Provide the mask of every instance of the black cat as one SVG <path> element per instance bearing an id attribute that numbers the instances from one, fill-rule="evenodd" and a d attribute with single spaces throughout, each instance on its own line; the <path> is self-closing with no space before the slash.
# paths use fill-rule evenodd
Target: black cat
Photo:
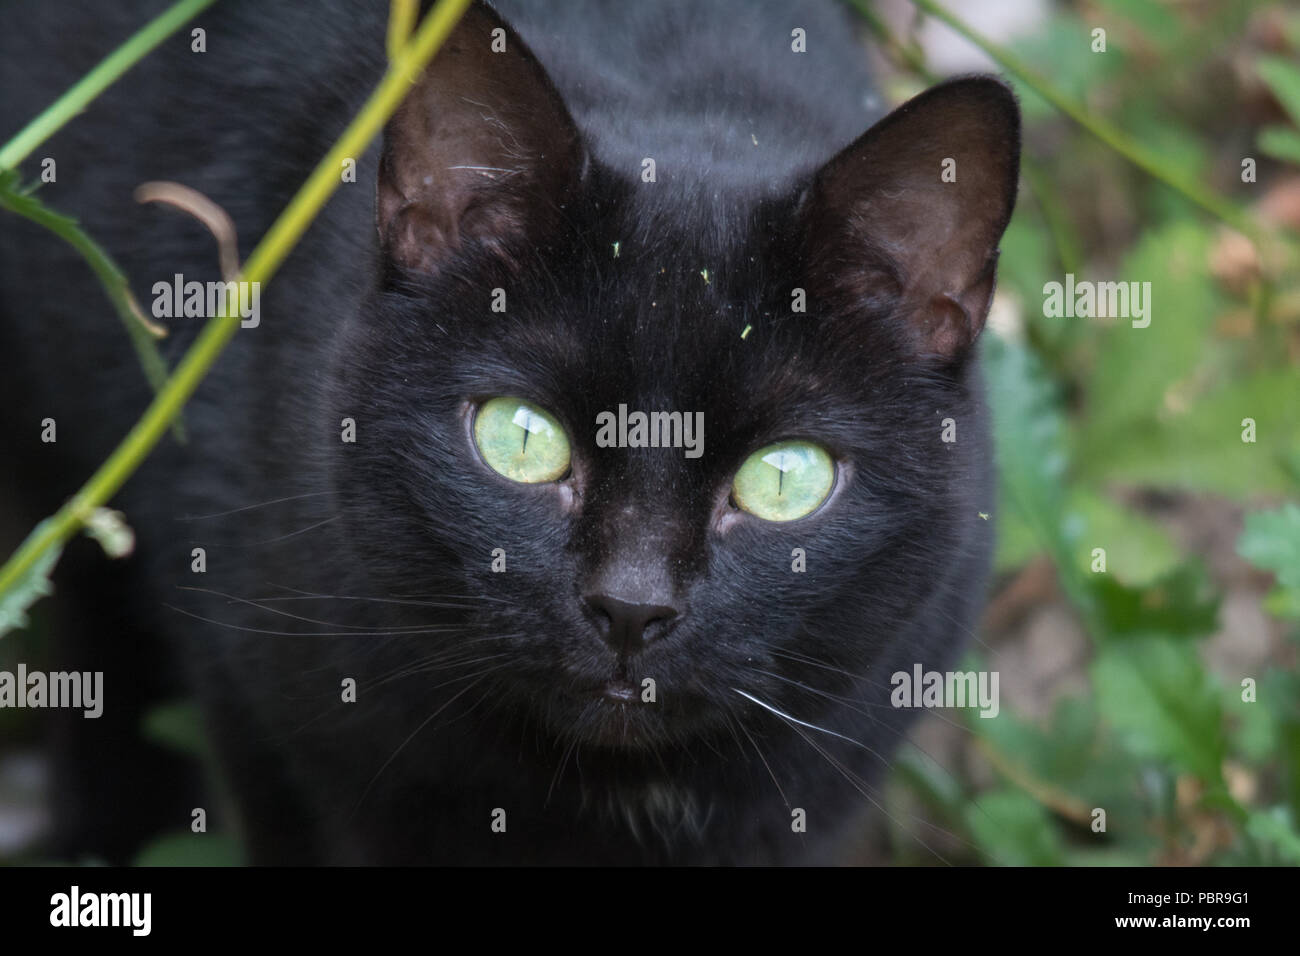
<path id="1" fill-rule="evenodd" d="M 947 667 L 978 619 L 991 547 L 991 468 L 974 342 L 990 306 L 998 242 L 1015 202 L 1020 124 L 1015 99 L 996 79 L 975 77 L 938 85 L 877 122 L 850 15 L 834 3 L 609 3 L 476 4 L 274 281 L 262 291 L 260 324 L 242 330 L 186 410 L 187 444 L 167 439 L 117 499 L 140 537 L 134 558 L 112 565 L 80 541 L 63 558 L 55 601 L 66 667 L 105 670 L 105 718 L 79 722 L 60 753 L 59 849 L 125 858 L 149 832 L 187 827 L 195 798 L 174 762 L 138 741 L 139 714 L 180 687 L 165 662 L 175 659 L 202 703 L 239 828 L 256 862 L 765 863 L 843 860 L 912 711 L 890 706 L 891 674 Z M 57 159 L 58 178 L 39 193 L 53 207 L 78 215 L 124 266 L 147 305 L 158 282 L 217 279 L 214 242 L 196 223 L 129 198 L 139 181 L 170 178 L 203 191 L 233 214 L 245 256 L 381 75 L 386 2 L 273 4 L 224 0 L 192 25 L 206 30 L 204 54 L 182 30 L 39 152 Z M 4 393 L 0 435 L 22 497 L 6 545 L 77 486 L 138 416 L 149 396 L 127 341 L 85 266 L 59 242 L 11 217 L 1 220 Z M 130 2 L 68 18 L 37 2 L 6 13 L 0 134 L 6 136 L 164 3 Z M 174 362 L 201 322 L 177 317 L 165 346 Z M 671 446 L 702 412 L 701 455 Z M 57 419 L 58 444 L 39 442 L 43 418 Z M 624 419 L 598 442 L 604 412 Z"/>

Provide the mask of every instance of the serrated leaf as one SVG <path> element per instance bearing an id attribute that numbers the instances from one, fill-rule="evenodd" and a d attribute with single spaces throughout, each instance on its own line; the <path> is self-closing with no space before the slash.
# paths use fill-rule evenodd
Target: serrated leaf
<path id="1" fill-rule="evenodd" d="M 1056 321 L 1092 323 L 1098 349 L 1096 364 L 1088 384 L 1087 409 L 1078 438 L 1075 458 L 1085 473 L 1103 472 L 1123 441 L 1141 442 L 1143 433 L 1126 440 L 1123 433 L 1136 427 L 1153 428 L 1161 426 L 1170 388 L 1190 376 L 1204 356 L 1207 339 L 1222 298 L 1205 265 L 1211 238 L 1205 226 L 1183 220 L 1144 236 L 1113 277 L 1079 277 L 1075 279 L 1112 278 L 1116 281 L 1150 283 L 1149 327 L 1133 328 L 1132 318 L 1120 318 L 1105 326 L 1095 319 L 1075 318 Z"/>
<path id="2" fill-rule="evenodd" d="M 62 551 L 61 546 L 55 546 L 46 550 L 14 584 L 4 594 L 0 594 L 0 638 L 11 631 L 26 628 L 29 622 L 27 613 L 35 602 L 53 592 L 53 586 L 50 577 Z M 42 534 L 51 519 L 45 519 L 30 534 L 28 540 Z"/>
<path id="3" fill-rule="evenodd" d="M 1150 635 L 1103 643 L 1092 665 L 1091 674 L 1097 702 L 1104 719 L 1124 738 L 1135 755 L 1163 760 L 1208 782 L 1222 783 L 1221 768 L 1225 746 L 1220 696 L 1191 642 Z"/>
<path id="4" fill-rule="evenodd" d="M 1063 488 L 1067 460 L 1064 427 L 1059 396 L 1036 356 L 1023 345 L 992 334 L 983 338 L 982 355 L 994 421 L 994 437 L 999 470 L 1002 508 L 1012 507 L 1037 537 L 1042 548 L 1051 554 L 1059 567 L 1071 564 L 1071 542 L 1061 523 L 1064 497 Z"/>

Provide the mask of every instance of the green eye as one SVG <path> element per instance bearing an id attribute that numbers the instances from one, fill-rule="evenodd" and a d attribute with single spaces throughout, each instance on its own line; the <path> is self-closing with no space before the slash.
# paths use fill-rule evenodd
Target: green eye
<path id="1" fill-rule="evenodd" d="M 810 514 L 825 501 L 834 485 L 835 467 L 828 453 L 819 446 L 804 441 L 785 441 L 765 447 L 751 455 L 737 472 L 733 485 L 732 498 L 740 508 L 762 519 L 777 522 L 794 520 Z"/>
<path id="2" fill-rule="evenodd" d="M 564 430 L 550 414 L 521 399 L 499 396 L 488 401 L 479 408 L 473 423 L 474 439 L 480 453 L 489 466 L 507 478 L 521 483 L 540 483 L 556 481 L 567 473 L 570 461 L 570 445 Z"/>

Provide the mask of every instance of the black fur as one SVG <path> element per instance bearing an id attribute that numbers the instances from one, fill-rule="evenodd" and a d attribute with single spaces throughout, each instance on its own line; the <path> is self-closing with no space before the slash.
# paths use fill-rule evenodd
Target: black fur
<path id="1" fill-rule="evenodd" d="M 72 639 L 125 652 L 106 680 L 110 709 L 146 659 L 173 648 L 203 704 L 241 827 L 257 862 L 749 863 L 839 860 L 912 713 L 889 706 L 891 672 L 947 666 L 977 621 L 991 546 L 991 464 L 973 347 L 992 289 L 992 255 L 1014 200 L 1019 125 L 1009 92 L 979 78 L 937 89 L 856 143 L 877 116 L 848 15 L 832 3 L 500 3 L 502 13 L 546 71 L 518 65 L 504 88 L 537 92 L 539 108 L 427 90 L 438 111 L 500 117 L 509 134 L 486 138 L 514 175 L 438 182 L 430 199 L 396 189 L 376 224 L 376 179 L 396 180 L 426 149 L 400 114 L 267 289 L 259 328 L 242 330 L 186 410 L 187 445 L 167 439 L 117 500 L 140 536 L 128 589 L 63 580 L 56 603 L 83 608 Z M 245 256 L 380 76 L 386 3 L 273 4 L 224 0 L 203 18 L 209 53 L 194 55 L 180 33 L 38 153 L 58 158 L 59 179 L 39 195 L 83 220 L 127 269 L 144 304 L 156 280 L 217 278 L 212 238 L 182 216 L 130 203 L 137 182 L 170 178 L 202 190 L 234 215 Z M 0 220 L 4 449 L 16 465 L 26 516 L 52 511 L 126 431 L 149 397 L 125 338 L 85 267 L 59 243 L 11 217 Z M 55 21 L 47 4 L 20 4 L 3 38 L 3 137 L 164 3 L 130 2 Z M 626 663 L 631 681 L 656 680 L 656 704 L 612 704 L 591 693 L 616 665 L 583 603 L 584 583 L 619 561 L 639 573 L 664 569 L 683 610 L 669 634 Z M 483 465 L 469 437 L 467 410 L 492 395 L 522 395 L 557 416 L 573 442 L 574 475 L 561 485 L 518 486 Z M 729 505 L 730 478 L 751 451 L 784 437 L 817 440 L 838 459 L 841 474 L 830 502 L 800 522 L 768 524 Z M 707 453 L 595 447 L 595 415 L 618 406 L 705 412 Z M 178 794 L 170 808 L 120 806 L 117 826 L 137 835 L 185 826 L 193 802 Z M 97 748 L 147 762 L 129 732 L 85 722 Z M 108 762 L 60 785 L 90 802 L 116 771 Z M 109 824 L 62 847 L 126 856 Z M 496 21 L 478 8 L 458 34 L 464 56 L 478 64 L 475 30 Z M 961 194 L 939 188 L 939 158 L 957 155 Z M 171 358 L 195 337 L 198 320 L 172 319 Z M 737 691 L 862 745 L 785 721 Z M 123 603 L 148 609 L 119 624 L 94 612 Z M 58 420 L 58 445 L 39 444 L 39 421 Z M 208 573 L 190 574 L 191 548 L 206 548 Z M 175 779 L 165 766 L 145 782 L 162 793 Z M 807 30 L 809 53 L 790 52 L 793 28 Z M 807 289 L 808 313 L 791 313 L 793 288 Z M 356 419 L 356 444 L 339 441 L 341 419 Z M 791 573 L 792 548 L 807 550 L 807 573 Z M 357 703 L 340 701 L 342 679 L 357 679 Z M 641 182 L 642 158 L 656 159 L 657 183 Z M 794 807 L 808 811 L 807 833 L 791 832 Z M 490 311 L 492 289 L 506 289 L 507 312 Z M 507 810 L 507 833 L 489 829 L 494 808 Z M 490 571 L 494 548 L 505 549 L 507 573 Z M 938 440 L 950 416 L 960 440 Z"/>

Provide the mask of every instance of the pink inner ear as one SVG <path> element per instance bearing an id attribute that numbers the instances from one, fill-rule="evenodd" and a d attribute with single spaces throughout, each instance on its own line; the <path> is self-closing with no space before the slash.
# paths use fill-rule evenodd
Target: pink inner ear
<path id="1" fill-rule="evenodd" d="M 1019 113 L 1011 91 L 994 79 L 977 77 L 941 84 L 901 106 L 831 160 L 818 174 L 804 224 L 810 247 L 812 280 L 842 304 L 858 309 L 894 294 L 920 351 L 953 357 L 970 346 L 982 328 L 993 292 L 997 245 L 1014 207 L 1019 161 Z M 955 160 L 956 180 L 942 178 L 946 160 Z"/>
<path id="2" fill-rule="evenodd" d="M 943 355 L 951 355 L 968 346 L 977 333 L 971 313 L 958 301 L 947 295 L 941 295 L 931 299 L 917 325 L 925 350 Z"/>
<path id="3" fill-rule="evenodd" d="M 561 219 L 560 208 L 578 181 L 582 157 L 581 137 L 551 81 L 521 39 L 487 6 L 475 4 L 462 18 L 448 44 L 419 79 L 386 129 L 377 187 L 377 226 L 384 251 L 391 261 L 407 269 L 434 273 L 465 243 L 475 240 L 496 256 L 507 257 L 520 243 L 541 243 Z M 505 52 L 493 50 L 494 31 L 505 31 Z"/>
<path id="4" fill-rule="evenodd" d="M 460 243 L 455 220 L 443 222 L 430 207 L 406 203 L 391 220 L 384 241 L 391 257 L 399 264 L 411 270 L 431 272 L 442 259 Z"/>

